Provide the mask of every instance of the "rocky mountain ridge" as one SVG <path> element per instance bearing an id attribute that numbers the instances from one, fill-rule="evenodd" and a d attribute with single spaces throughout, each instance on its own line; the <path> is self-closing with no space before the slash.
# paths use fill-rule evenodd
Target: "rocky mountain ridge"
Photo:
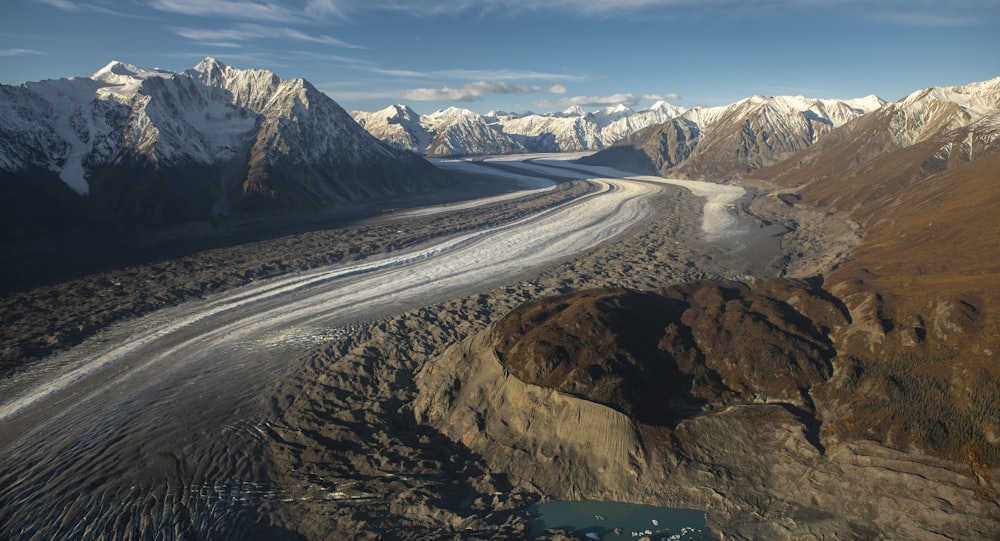
<path id="1" fill-rule="evenodd" d="M 753 175 L 793 191 L 810 202 L 838 209 L 850 209 L 865 205 L 874 199 L 898 192 L 931 175 L 996 152 L 1000 137 L 1000 77 L 991 80 L 946 88 L 933 87 L 917 91 L 837 130 L 809 149 L 774 167 Z"/>
<path id="2" fill-rule="evenodd" d="M 52 80 L 0 87 L 0 172 L 5 202 L 40 216 L 31 223 L 10 223 L 12 236 L 55 227 L 63 216 L 72 224 L 88 218 L 103 224 L 160 226 L 248 211 L 322 207 L 384 195 L 406 193 L 441 184 L 446 177 L 420 158 L 380 142 L 361 129 L 340 106 L 303 79 L 283 80 L 267 70 L 238 70 L 208 57 L 193 69 L 176 73 L 112 62 L 89 77 Z"/>
<path id="3" fill-rule="evenodd" d="M 624 105 L 610 106 L 594 112 L 587 112 L 576 106 L 559 113 L 538 114 L 534 113 L 516 114 L 493 111 L 482 116 L 469 110 L 452 107 L 421 116 L 406 105 L 397 104 L 375 112 L 354 111 L 350 114 L 363 127 L 378 138 L 397 147 L 429 156 L 451 156 L 537 152 L 571 152 L 603 149 L 622 138 L 643 128 L 664 122 L 682 113 L 685 109 L 660 100 L 647 109 L 635 111 Z"/>
<path id="4" fill-rule="evenodd" d="M 583 159 L 584 163 L 613 166 L 627 170 L 686 178 L 725 181 L 777 163 L 794 153 L 809 147 L 836 128 L 880 108 L 885 102 L 874 96 L 851 100 L 813 99 L 797 96 L 753 96 L 727 106 L 691 109 L 668 121 L 633 133 L 609 148 Z"/>

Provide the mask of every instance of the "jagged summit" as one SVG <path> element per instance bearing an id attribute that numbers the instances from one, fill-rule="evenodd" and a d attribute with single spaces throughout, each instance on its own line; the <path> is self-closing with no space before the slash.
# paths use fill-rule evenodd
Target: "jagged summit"
<path id="1" fill-rule="evenodd" d="M 190 75 L 193 75 L 206 84 L 216 84 L 224 80 L 225 74 L 229 68 L 227 65 L 212 57 L 207 57 L 194 67 L 186 72 Z"/>
<path id="2" fill-rule="evenodd" d="M 267 70 L 236 69 L 208 56 L 192 69 L 177 73 L 112 61 L 88 78 L 57 79 L 0 88 L 0 176 L 9 180 L 10 197 L 0 197 L 9 205 L 51 207 L 36 213 L 39 221 L 52 212 L 77 216 L 84 212 L 100 221 L 161 225 L 261 209 L 312 208 L 423 189 L 443 179 L 429 163 L 383 144 L 358 126 L 338 104 L 303 79 L 284 80 Z M 55 206 L 49 193 L 61 193 Z"/>

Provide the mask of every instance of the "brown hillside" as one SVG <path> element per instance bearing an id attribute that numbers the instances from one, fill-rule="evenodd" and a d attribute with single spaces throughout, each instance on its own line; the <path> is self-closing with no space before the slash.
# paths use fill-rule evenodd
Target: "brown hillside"
<path id="1" fill-rule="evenodd" d="M 721 281 L 700 281 L 645 293 L 623 290 L 598 290 L 540 300 L 515 309 L 498 324 L 494 333 L 495 350 L 507 369 L 521 381 L 554 389 L 612 407 L 644 423 L 667 425 L 703 408 L 762 400 L 781 400 L 811 411 L 808 389 L 828 378 L 833 350 L 827 333 L 846 321 L 838 306 L 819 290 L 797 280 L 761 280 L 749 284 Z"/>
<path id="2" fill-rule="evenodd" d="M 996 123 L 997 115 L 964 127 L 932 135 L 924 135 L 918 143 L 908 146 L 890 131 L 892 118 L 881 112 L 873 112 L 832 132 L 807 149 L 774 166 L 754 173 L 751 178 L 763 180 L 799 194 L 804 202 L 829 210 L 853 211 L 904 190 L 932 175 L 1000 151 L 1000 141 L 992 125 Z"/>
<path id="3" fill-rule="evenodd" d="M 874 439 L 904 449 L 914 447 L 954 459 L 1000 463 L 1000 291 L 1000 153 L 942 172 L 856 210 L 853 216 L 864 224 L 865 240 L 848 261 L 829 275 L 825 286 L 850 307 L 853 323 L 837 336 L 836 377 L 813 393 L 829 436 Z"/>

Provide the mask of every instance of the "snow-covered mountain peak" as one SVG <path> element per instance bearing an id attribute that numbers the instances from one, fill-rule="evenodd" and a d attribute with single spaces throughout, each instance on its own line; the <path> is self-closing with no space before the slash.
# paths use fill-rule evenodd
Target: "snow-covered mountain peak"
<path id="1" fill-rule="evenodd" d="M 206 85 L 225 89 L 233 93 L 237 98 L 239 105 L 246 106 L 256 109 L 260 106 L 258 95 L 269 95 L 282 85 L 301 87 L 305 84 L 302 80 L 296 79 L 285 81 L 269 70 L 261 69 L 239 69 L 225 64 L 211 57 L 207 57 L 193 68 L 185 71 L 186 75 Z"/>
<path id="2" fill-rule="evenodd" d="M 432 136 L 421 124 L 421 117 L 411 108 L 402 104 L 395 104 L 374 112 L 355 111 L 350 114 L 355 121 L 371 134 L 378 134 L 378 138 L 389 144 L 398 148 L 415 152 L 423 152 L 430 143 Z"/>
<path id="3" fill-rule="evenodd" d="M 358 111 L 351 113 L 356 121 L 372 134 L 390 144 L 430 155 L 461 154 L 485 154 L 504 148 L 517 152 L 528 150 L 540 152 L 577 151 L 601 149 L 643 128 L 665 122 L 681 113 L 684 109 L 662 101 L 654 104 L 651 108 L 636 112 L 624 104 L 610 106 L 595 113 L 588 112 L 577 104 L 561 111 L 542 114 L 532 112 L 514 113 L 491 111 L 481 116 L 470 110 L 452 107 L 417 117 L 411 109 L 398 105 L 372 113 Z M 401 120 L 404 116 L 409 120 L 391 121 L 398 116 Z M 419 127 L 411 121 L 419 117 Z"/>
<path id="4" fill-rule="evenodd" d="M 404 104 L 394 104 L 378 112 L 379 115 L 384 116 L 389 122 L 410 122 L 415 121 L 419 122 L 419 115 L 411 108 Z"/>
<path id="5" fill-rule="evenodd" d="M 143 68 L 117 61 L 113 61 L 91 75 L 90 79 L 114 85 L 125 85 L 134 84 L 146 79 L 153 77 L 172 78 L 175 74 L 168 71 L 157 69 L 149 69 Z"/>
<path id="6" fill-rule="evenodd" d="M 686 110 L 686 108 L 672 104 L 664 100 L 659 100 L 646 109 L 646 111 L 656 112 L 664 114 L 672 118 L 683 114 Z"/>
<path id="7" fill-rule="evenodd" d="M 602 129 L 607 127 L 612 123 L 616 121 L 635 114 L 634 110 L 623 104 L 616 104 L 618 105 L 609 106 L 601 109 L 593 115 L 598 124 Z"/>
<path id="8" fill-rule="evenodd" d="M 801 116 L 813 122 L 822 122 L 834 127 L 839 126 L 861 115 L 879 108 L 885 103 L 874 96 L 852 100 L 826 99 L 808 98 L 800 95 L 792 96 L 775 96 L 755 95 L 726 106 L 714 107 L 698 107 L 684 112 L 681 116 L 696 123 L 704 129 L 726 119 L 739 118 L 749 115 L 755 116 L 769 113 L 776 118 L 792 118 Z"/>
<path id="9" fill-rule="evenodd" d="M 188 75 L 200 80 L 201 82 L 215 86 L 219 82 L 224 80 L 229 67 L 225 64 L 212 57 L 207 57 L 187 72 Z"/>
<path id="10" fill-rule="evenodd" d="M 610 106 L 603 109 L 602 110 L 603 113 L 608 115 L 617 114 L 626 114 L 634 112 L 631 108 L 623 104 L 618 104 L 616 105 Z"/>
<path id="11" fill-rule="evenodd" d="M 476 113 L 468 109 L 452 106 L 447 108 L 438 110 L 425 116 L 432 119 L 446 119 L 455 120 L 463 118 L 475 118 L 481 116 Z"/>
<path id="12" fill-rule="evenodd" d="M 873 94 L 859 98 L 844 100 L 844 103 L 860 112 L 867 113 L 883 107 L 886 103 L 883 99 Z"/>
<path id="13" fill-rule="evenodd" d="M 438 131 L 443 127 L 449 126 L 462 123 L 486 123 L 484 118 L 478 114 L 468 109 L 452 106 L 447 108 L 438 110 L 422 117 L 421 118 L 421 124 L 432 131 Z"/>
<path id="14" fill-rule="evenodd" d="M 916 91 L 907 96 L 898 102 L 901 106 L 921 108 L 928 106 L 933 102 L 950 103 L 958 105 L 977 118 L 997 112 L 1000 107 L 1000 77 L 992 79 L 960 86 L 944 87 L 932 87 Z"/>

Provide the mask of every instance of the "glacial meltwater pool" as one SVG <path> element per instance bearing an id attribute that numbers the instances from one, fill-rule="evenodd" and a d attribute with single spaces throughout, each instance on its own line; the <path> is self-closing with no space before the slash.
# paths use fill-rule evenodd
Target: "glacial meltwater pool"
<path id="1" fill-rule="evenodd" d="M 612 502 L 584 501 L 580 502 L 562 501 L 553 501 L 531 507 L 528 512 L 533 516 L 531 536 L 541 535 L 546 529 L 572 531 L 579 533 L 585 538 L 604 541 L 631 540 L 647 537 L 655 541 L 663 540 L 678 541 L 698 541 L 710 539 L 704 511 L 680 509 Z"/>

